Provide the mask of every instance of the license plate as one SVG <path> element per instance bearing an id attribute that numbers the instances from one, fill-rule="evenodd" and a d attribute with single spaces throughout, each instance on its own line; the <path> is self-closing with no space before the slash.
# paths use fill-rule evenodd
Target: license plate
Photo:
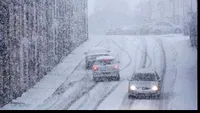
<path id="1" fill-rule="evenodd" d="M 143 87 L 142 90 L 148 90 L 150 88 Z"/>

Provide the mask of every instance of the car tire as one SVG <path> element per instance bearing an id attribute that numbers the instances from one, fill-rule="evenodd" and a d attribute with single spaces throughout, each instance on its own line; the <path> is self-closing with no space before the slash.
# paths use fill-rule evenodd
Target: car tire
<path id="1" fill-rule="evenodd" d="M 129 94 L 128 95 L 128 99 L 137 99 L 137 96 Z"/>
<path id="2" fill-rule="evenodd" d="M 88 70 L 90 68 L 87 66 L 85 66 L 85 69 Z"/>
<path id="3" fill-rule="evenodd" d="M 89 69 L 89 67 L 88 62 L 87 64 L 86 62 L 85 69 Z"/>
<path id="4" fill-rule="evenodd" d="M 116 81 L 120 81 L 120 77 L 119 74 L 116 78 Z"/>
<path id="5" fill-rule="evenodd" d="M 160 99 L 161 95 L 160 97 L 160 94 L 155 97 L 158 99 Z"/>
<path id="6" fill-rule="evenodd" d="M 128 97 L 128 99 L 133 99 L 133 96 L 129 94 Z"/>
<path id="7" fill-rule="evenodd" d="M 97 77 L 93 77 L 94 82 L 99 82 L 99 78 Z"/>
<path id="8" fill-rule="evenodd" d="M 157 94 L 153 95 L 153 98 L 156 99 L 160 99 L 160 94 Z"/>

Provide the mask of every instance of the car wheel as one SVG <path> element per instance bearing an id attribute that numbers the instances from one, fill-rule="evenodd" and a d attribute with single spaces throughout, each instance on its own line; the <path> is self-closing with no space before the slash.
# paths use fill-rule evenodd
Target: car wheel
<path id="1" fill-rule="evenodd" d="M 155 94 L 154 96 L 153 94 L 153 99 L 160 99 L 160 94 Z"/>
<path id="2" fill-rule="evenodd" d="M 120 75 L 118 74 L 117 78 L 116 76 L 116 81 L 120 81 Z"/>
<path id="3" fill-rule="evenodd" d="M 128 99 L 133 99 L 133 96 L 129 94 L 128 97 Z"/>
<path id="4" fill-rule="evenodd" d="M 93 79 L 95 82 L 99 82 L 99 78 L 97 77 L 93 77 Z"/>
<path id="5" fill-rule="evenodd" d="M 160 94 L 155 97 L 158 99 L 160 99 L 161 95 L 160 97 Z"/>
<path id="6" fill-rule="evenodd" d="M 117 77 L 116 80 L 119 81 L 120 81 L 120 77 Z"/>
<path id="7" fill-rule="evenodd" d="M 89 67 L 88 62 L 87 64 L 86 62 L 85 69 L 89 69 Z"/>

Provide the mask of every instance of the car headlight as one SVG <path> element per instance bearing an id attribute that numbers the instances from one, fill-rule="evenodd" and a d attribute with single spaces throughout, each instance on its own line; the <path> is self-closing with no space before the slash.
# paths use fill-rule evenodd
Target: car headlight
<path id="1" fill-rule="evenodd" d="M 154 86 L 153 85 L 152 90 L 157 91 L 158 89 L 158 87 L 157 86 Z"/>
<path id="2" fill-rule="evenodd" d="M 137 88 L 133 85 L 131 85 L 130 88 L 132 90 L 136 90 Z"/>

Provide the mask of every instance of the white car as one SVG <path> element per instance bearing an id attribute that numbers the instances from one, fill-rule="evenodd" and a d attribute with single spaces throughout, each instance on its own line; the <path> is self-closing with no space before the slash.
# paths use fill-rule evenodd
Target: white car
<path id="1" fill-rule="evenodd" d="M 128 96 L 129 98 L 136 97 L 144 96 L 147 97 L 151 97 L 160 98 L 161 90 L 161 80 L 156 71 L 154 71 L 150 69 L 142 69 L 140 70 L 128 79 L 129 80 L 128 91 Z"/>
<path id="2" fill-rule="evenodd" d="M 122 27 L 114 29 L 110 29 L 105 33 L 108 35 L 138 35 L 139 33 L 139 28 L 136 26 L 126 26 Z"/>
<path id="3" fill-rule="evenodd" d="M 117 60 L 113 57 L 111 56 L 100 56 L 102 57 L 97 57 L 95 62 L 93 66 L 92 73 L 93 71 L 93 80 L 96 82 L 101 81 L 108 78 L 111 78 L 111 80 L 115 80 L 119 81 L 120 80 L 119 65 L 119 61 L 115 61 Z"/>
<path id="4" fill-rule="evenodd" d="M 140 27 L 139 28 L 139 34 L 142 35 L 148 35 L 150 33 L 151 27 L 153 24 L 151 23 L 147 23 L 149 24 L 145 24 Z"/>
<path id="5" fill-rule="evenodd" d="M 93 65 L 94 61 L 95 63 L 96 57 L 101 56 L 109 56 L 109 52 L 111 51 L 103 47 L 95 47 L 89 50 L 89 51 L 84 53 L 85 55 L 85 65 L 86 69 L 90 69 Z"/>
<path id="6" fill-rule="evenodd" d="M 179 25 L 175 25 L 169 22 L 161 21 L 163 22 L 156 22 L 151 26 L 150 33 L 153 34 L 160 35 L 158 34 L 162 34 L 177 33 L 182 33 L 182 29 L 184 29 Z"/>

